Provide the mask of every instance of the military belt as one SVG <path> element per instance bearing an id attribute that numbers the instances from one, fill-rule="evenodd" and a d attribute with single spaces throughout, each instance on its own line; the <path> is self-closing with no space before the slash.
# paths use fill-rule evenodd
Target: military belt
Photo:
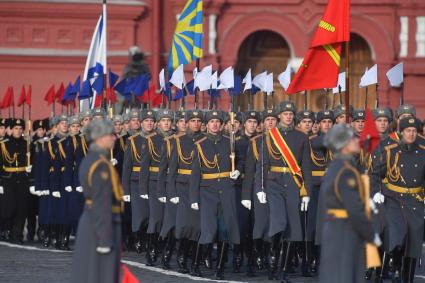
<path id="1" fill-rule="evenodd" d="M 271 166 L 270 169 L 271 172 L 280 173 L 290 173 L 290 171 L 289 167 L 283 167 L 275 166 Z"/>
<path id="2" fill-rule="evenodd" d="M 50 167 L 49 172 L 54 172 L 54 167 Z M 61 168 L 61 172 L 64 172 L 65 168 L 63 165 Z"/>
<path id="3" fill-rule="evenodd" d="M 422 192 L 423 188 L 424 187 L 416 187 L 410 188 L 397 186 L 389 183 L 386 184 L 386 185 L 389 190 L 399 193 L 410 194 L 416 194 Z"/>
<path id="4" fill-rule="evenodd" d="M 149 167 L 149 171 L 152 172 L 159 172 L 159 167 L 151 167 L 153 166 Z"/>
<path id="5" fill-rule="evenodd" d="M 325 171 L 312 171 L 312 176 L 315 177 L 323 177 L 325 175 Z"/>
<path id="6" fill-rule="evenodd" d="M 178 174 L 185 175 L 191 175 L 192 171 L 193 170 L 187 169 L 178 169 Z"/>
<path id="7" fill-rule="evenodd" d="M 348 214 L 347 210 L 343 209 L 328 209 L 327 212 L 327 214 L 339 219 L 344 219 L 348 218 Z"/>
<path id="8" fill-rule="evenodd" d="M 14 173 L 25 172 L 26 168 L 27 167 L 7 167 L 3 166 L 3 170 L 8 173 Z"/>
<path id="9" fill-rule="evenodd" d="M 134 166 L 132 169 L 133 172 L 140 172 L 141 171 L 141 167 L 137 166 Z"/>
<path id="10" fill-rule="evenodd" d="M 230 176 L 230 172 L 226 171 L 228 172 L 211 173 L 208 173 L 202 174 L 202 179 L 207 180 L 223 178 L 229 178 Z"/>

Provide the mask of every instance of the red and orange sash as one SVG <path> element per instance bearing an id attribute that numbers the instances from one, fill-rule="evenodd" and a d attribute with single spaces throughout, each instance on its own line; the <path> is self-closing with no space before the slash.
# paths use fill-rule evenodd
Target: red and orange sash
<path id="1" fill-rule="evenodd" d="M 398 142 L 400 141 L 400 139 L 397 132 L 395 131 L 389 134 L 389 136 L 390 138 Z"/>
<path id="2" fill-rule="evenodd" d="M 285 141 L 280 132 L 277 128 L 270 129 L 270 134 L 273 140 L 275 145 L 283 157 L 290 170 L 295 182 L 300 189 L 300 196 L 306 196 L 307 194 L 306 188 L 305 188 L 302 174 L 301 169 L 298 163 L 291 150 Z"/>

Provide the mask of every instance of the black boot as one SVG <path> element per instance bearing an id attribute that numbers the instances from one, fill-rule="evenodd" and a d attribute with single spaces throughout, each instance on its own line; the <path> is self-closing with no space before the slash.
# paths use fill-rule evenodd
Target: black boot
<path id="1" fill-rule="evenodd" d="M 233 247 L 233 272 L 236 273 L 240 273 L 240 270 L 242 262 L 242 254 L 241 245 L 239 245 L 235 244 Z"/>
<path id="2" fill-rule="evenodd" d="M 198 243 L 194 243 L 195 247 L 196 246 L 194 254 L 194 257 L 192 262 L 190 274 L 193 276 L 201 277 L 203 276 L 200 270 L 200 264 L 202 256 L 202 245 Z"/>
<path id="3" fill-rule="evenodd" d="M 409 283 L 413 282 L 414 276 L 416 260 L 413 265 L 413 263 L 414 259 L 409 257 L 403 257 L 402 264 L 401 274 L 401 278 L 403 283 Z M 413 277 L 412 274 L 412 267 L 413 269 Z"/>
<path id="4" fill-rule="evenodd" d="M 217 267 L 215 275 L 215 279 L 218 280 L 224 280 L 224 269 L 226 254 L 228 246 L 228 244 L 227 242 L 223 242 L 220 249 L 218 258 L 217 263 Z"/>
<path id="5" fill-rule="evenodd" d="M 209 269 L 212 269 L 212 252 L 213 246 L 212 244 L 208 244 L 207 249 L 206 247 L 204 257 L 203 259 L 205 267 Z"/>
<path id="6" fill-rule="evenodd" d="M 170 262 L 174 248 L 175 240 L 173 231 L 169 233 L 166 239 L 162 257 L 162 267 L 167 270 L 170 269 Z"/>
<path id="7" fill-rule="evenodd" d="M 134 249 L 135 247 L 136 253 L 140 254 L 144 251 L 142 242 L 141 241 L 141 236 L 139 232 L 135 232 L 134 234 L 133 232 L 133 236 L 135 237 Z"/>
<path id="8" fill-rule="evenodd" d="M 277 273 L 276 275 L 279 258 L 279 252 L 281 243 L 280 238 L 281 238 L 280 234 L 273 236 L 272 242 L 271 243 L 269 252 L 268 269 L 268 279 L 271 280 L 277 280 Z"/>
<path id="9" fill-rule="evenodd" d="M 59 249 L 61 249 L 62 233 L 62 227 L 59 225 L 58 225 L 55 230 L 56 230 L 55 233 L 55 243 L 54 245 L 55 249 L 61 250 Z"/>
<path id="10" fill-rule="evenodd" d="M 409 272 L 407 280 L 407 283 L 413 283 L 414 281 L 416 265 L 417 263 L 417 259 L 411 257 L 409 267 Z"/>
<path id="11" fill-rule="evenodd" d="M 247 265 L 247 276 L 250 277 L 254 277 L 255 275 L 255 263 L 257 256 L 258 253 L 255 241 L 252 241 L 250 246 L 249 244 L 245 247 L 248 260 Z"/>
<path id="12" fill-rule="evenodd" d="M 61 242 L 61 250 L 69 251 L 71 250 L 69 246 L 70 231 L 70 228 L 69 228 L 65 231 L 63 232 Z"/>
<path id="13" fill-rule="evenodd" d="M 146 254 L 147 265 L 149 266 L 153 266 L 157 259 L 156 249 L 157 241 L 156 234 L 150 234 L 149 237 L 149 241 L 148 250 Z"/>
<path id="14" fill-rule="evenodd" d="M 282 262 L 283 266 L 281 276 L 281 283 L 289 283 L 291 282 L 288 277 L 288 272 L 287 272 L 290 256 L 291 258 L 291 242 L 287 242 L 286 248 L 286 252 L 284 258 L 283 256 L 284 260 Z"/>
<path id="15" fill-rule="evenodd" d="M 305 241 L 304 243 L 303 241 L 304 249 L 302 260 L 302 264 L 301 269 L 303 278 L 304 277 L 312 277 L 310 269 L 312 245 L 314 243 Z"/>
<path id="16" fill-rule="evenodd" d="M 176 259 L 178 267 L 178 272 L 184 274 L 188 273 L 189 271 L 187 267 L 187 250 L 188 244 L 189 244 L 187 239 L 181 239 L 179 242 L 179 246 L 177 252 Z"/>
<path id="17" fill-rule="evenodd" d="M 51 236 L 50 225 L 46 225 L 44 232 L 44 235 L 42 243 L 43 247 L 47 248 L 48 247 L 50 246 L 51 242 Z"/>

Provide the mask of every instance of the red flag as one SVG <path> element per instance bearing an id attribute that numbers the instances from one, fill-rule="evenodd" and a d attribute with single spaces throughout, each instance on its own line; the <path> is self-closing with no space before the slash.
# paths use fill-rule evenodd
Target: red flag
<path id="1" fill-rule="evenodd" d="M 65 93 L 65 88 L 63 82 L 62 82 L 60 86 L 55 95 L 56 101 L 58 103 L 62 103 L 62 98 Z"/>
<path id="2" fill-rule="evenodd" d="M 18 108 L 19 107 L 25 103 L 26 94 L 25 92 L 25 88 L 23 84 L 21 91 L 17 104 Z"/>
<path id="3" fill-rule="evenodd" d="M 332 88 L 336 86 L 338 73 L 341 59 L 342 42 L 349 41 L 350 31 L 349 27 L 350 17 L 350 0 L 329 0 L 325 13 L 321 20 L 310 45 L 310 47 L 301 65 L 294 78 L 291 82 L 286 93 L 291 94 L 307 90 L 326 88 Z"/>
<path id="4" fill-rule="evenodd" d="M 147 105 L 149 101 L 152 108 L 159 106 L 160 104 L 157 103 L 158 100 L 156 92 L 156 88 L 153 82 L 149 82 L 149 88 L 146 90 L 145 91 L 142 96 L 138 97 L 138 98 L 141 103 L 146 103 Z"/>
<path id="5" fill-rule="evenodd" d="M 106 91 L 106 102 L 108 105 L 111 98 L 111 94 L 112 95 L 112 99 L 111 103 L 114 104 L 117 102 L 117 97 L 114 88 L 107 88 Z M 101 107 L 102 102 L 103 98 L 103 94 L 100 94 L 95 96 L 95 101 L 94 108 Z"/>
<path id="6" fill-rule="evenodd" d="M 326 88 L 331 88 L 335 87 L 337 83 L 340 60 L 340 56 L 342 48 L 341 43 L 337 43 L 332 45 L 321 46 L 309 49 L 307 54 L 300 67 L 290 84 L 287 90 L 287 93 L 292 94 L 306 90 Z"/>
<path id="7" fill-rule="evenodd" d="M 47 105 L 51 105 L 54 101 L 55 97 L 55 92 L 54 85 L 52 85 L 47 92 L 44 98 L 44 100 L 49 104 Z"/>
<path id="8" fill-rule="evenodd" d="M 25 102 L 31 109 L 31 101 L 32 91 L 32 87 L 33 86 L 29 85 L 28 91 L 25 98 Z"/>
<path id="9" fill-rule="evenodd" d="M 122 264 L 121 266 L 123 275 L 121 283 L 140 283 L 138 279 L 134 276 L 126 266 L 127 265 Z"/>
<path id="10" fill-rule="evenodd" d="M 102 103 L 103 95 L 101 94 L 98 95 L 97 93 L 95 96 L 94 108 L 96 108 L 101 107 Z"/>
<path id="11" fill-rule="evenodd" d="M 10 93 L 11 87 L 8 87 L 2 99 L 1 104 L 1 109 L 7 108 L 9 107 Z"/>
<path id="12" fill-rule="evenodd" d="M 380 143 L 380 136 L 375 124 L 372 112 L 367 108 L 365 112 L 366 112 L 364 129 L 363 130 L 360 137 L 360 141 L 362 148 L 366 148 L 368 153 L 372 153 Z"/>

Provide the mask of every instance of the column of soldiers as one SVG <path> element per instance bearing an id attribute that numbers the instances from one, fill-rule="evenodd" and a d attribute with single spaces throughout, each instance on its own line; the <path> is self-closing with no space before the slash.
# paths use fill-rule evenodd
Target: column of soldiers
<path id="1" fill-rule="evenodd" d="M 425 140 L 422 134 L 422 123 L 417 119 L 414 107 L 402 104 L 394 115 L 389 107 L 373 109 L 373 118 L 381 140 L 375 150 L 369 154 L 367 143 L 361 149 L 358 142 L 365 128 L 366 110 L 346 108 L 341 105 L 315 113 L 307 110 L 297 111 L 293 101 L 284 101 L 277 107 L 260 112 L 252 111 L 237 113 L 234 118 L 219 110 L 202 110 L 172 111 L 168 109 L 132 109 L 128 114 L 114 116 L 111 120 L 115 137 L 114 146 L 108 155 L 121 180 L 123 190 L 122 249 L 144 254 L 148 265 L 159 265 L 169 270 L 174 252 L 179 272 L 201 277 L 203 268 L 215 269 L 215 277 L 223 280 L 226 261 L 230 261 L 235 274 L 245 270 L 248 276 L 255 276 L 258 271 L 267 270 L 269 280 L 290 281 L 294 273 L 308 278 L 319 273 L 320 282 L 355 282 L 374 279 L 378 282 L 391 278 L 400 282 L 413 282 L 416 267 L 421 256 L 424 231 L 424 206 Z M 22 244 L 25 225 L 29 242 L 37 237 L 44 247 L 69 250 L 70 236 L 76 234 L 78 221 L 87 203 L 84 187 L 80 182 L 78 169 L 91 144 L 85 132 L 92 120 L 109 119 L 101 108 L 70 117 L 63 115 L 33 122 L 31 138 L 22 119 L 0 119 L 0 175 L 0 239 Z M 379 248 L 382 267 L 366 269 L 362 247 L 367 242 Z M 370 186 L 363 181 L 362 174 L 370 178 Z M 236 156 L 233 164 L 230 155 Z"/>

